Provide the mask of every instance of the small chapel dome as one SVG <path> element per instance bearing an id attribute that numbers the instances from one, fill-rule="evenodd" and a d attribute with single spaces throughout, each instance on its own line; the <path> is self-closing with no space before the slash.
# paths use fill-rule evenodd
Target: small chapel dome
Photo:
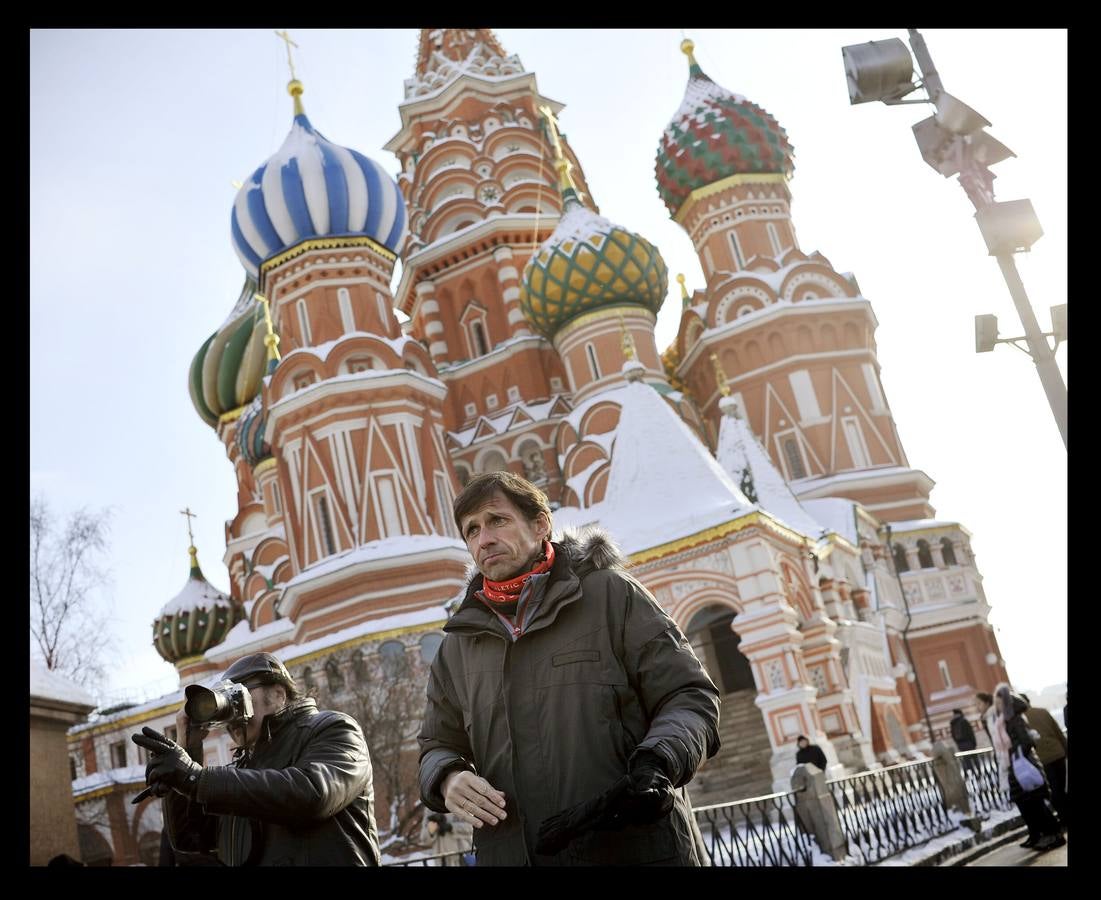
<path id="1" fill-rule="evenodd" d="M 200 654 L 223 641 L 229 631 L 242 617 L 240 607 L 227 596 L 207 582 L 199 567 L 196 548 L 192 546 L 188 548 L 191 558 L 191 571 L 183 589 L 162 608 L 153 623 L 153 644 L 159 655 L 171 664 Z"/>

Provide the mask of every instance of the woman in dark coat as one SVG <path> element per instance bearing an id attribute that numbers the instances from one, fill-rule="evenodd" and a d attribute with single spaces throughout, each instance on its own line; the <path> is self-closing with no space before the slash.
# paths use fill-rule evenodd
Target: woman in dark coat
<path id="1" fill-rule="evenodd" d="M 827 759 L 824 753 L 818 745 L 811 743 L 807 737 L 803 735 L 799 735 L 797 739 L 798 750 L 796 756 L 796 764 L 812 763 L 824 772 L 828 764 Z"/>
<path id="2" fill-rule="evenodd" d="M 1023 713 L 1028 706 L 1021 698 L 1013 696 L 1008 685 L 1003 683 L 996 689 L 994 699 L 997 712 L 992 737 L 1003 788 L 1008 787 L 1010 798 L 1017 805 L 1028 828 L 1029 836 L 1022 846 L 1032 847 L 1041 852 L 1066 844 L 1061 835 L 1057 821 L 1048 806 L 1049 790 L 1046 780 L 1036 789 L 1026 792 L 1019 783 L 1013 770 L 1012 759 L 1020 750 L 1043 778 L 1043 768 L 1035 752 L 1033 740 Z"/>

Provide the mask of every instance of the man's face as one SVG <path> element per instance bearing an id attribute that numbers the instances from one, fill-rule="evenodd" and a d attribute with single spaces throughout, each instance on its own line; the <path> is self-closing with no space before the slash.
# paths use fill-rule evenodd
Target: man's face
<path id="1" fill-rule="evenodd" d="M 502 492 L 497 491 L 487 503 L 462 519 L 462 535 L 478 569 L 484 577 L 492 581 L 503 581 L 527 571 L 529 564 L 540 551 L 549 529 L 545 517 L 541 515 L 531 522 Z"/>
<path id="2" fill-rule="evenodd" d="M 981 714 L 985 714 L 985 713 L 989 708 L 990 704 L 986 703 L 983 699 L 977 697 L 976 702 Z"/>
<path id="3" fill-rule="evenodd" d="M 281 692 L 271 690 L 269 685 L 246 684 L 251 694 L 254 715 L 244 723 L 228 726 L 227 731 L 236 747 L 250 747 L 255 745 L 262 732 L 262 726 L 265 716 L 279 711 L 282 707 L 281 698 Z"/>
<path id="4" fill-rule="evenodd" d="M 809 740 L 805 738 L 802 738 L 797 741 L 797 746 L 801 749 L 805 749 L 809 744 Z"/>

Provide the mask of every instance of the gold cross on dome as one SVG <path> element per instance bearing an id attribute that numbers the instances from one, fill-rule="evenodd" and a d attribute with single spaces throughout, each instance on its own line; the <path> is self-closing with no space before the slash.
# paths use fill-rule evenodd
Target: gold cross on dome
<path id="1" fill-rule="evenodd" d="M 189 535 L 189 542 L 193 547 L 194 543 L 191 526 L 191 518 L 197 517 L 197 515 L 190 511 L 189 506 L 184 509 L 186 510 L 179 511 L 181 514 L 187 516 L 188 529 Z"/>
<path id="2" fill-rule="evenodd" d="M 286 47 L 288 58 L 288 64 L 290 69 L 292 81 L 296 79 L 290 47 L 298 48 L 298 45 L 290 39 L 287 29 L 281 32 L 276 29 L 275 34 L 286 43 Z"/>

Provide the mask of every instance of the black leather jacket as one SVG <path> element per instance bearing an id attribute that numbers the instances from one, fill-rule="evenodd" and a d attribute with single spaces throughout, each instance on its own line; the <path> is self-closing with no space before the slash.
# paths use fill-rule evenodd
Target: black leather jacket
<path id="1" fill-rule="evenodd" d="M 180 853 L 214 854 L 224 865 L 380 865 L 380 856 L 373 810 L 372 770 L 366 743 L 357 721 L 341 712 L 318 711 L 314 699 L 295 700 L 283 710 L 265 719 L 263 735 L 251 752 L 241 753 L 232 765 L 204 768 L 194 801 L 172 792 L 165 800 L 165 822 L 174 849 Z"/>

